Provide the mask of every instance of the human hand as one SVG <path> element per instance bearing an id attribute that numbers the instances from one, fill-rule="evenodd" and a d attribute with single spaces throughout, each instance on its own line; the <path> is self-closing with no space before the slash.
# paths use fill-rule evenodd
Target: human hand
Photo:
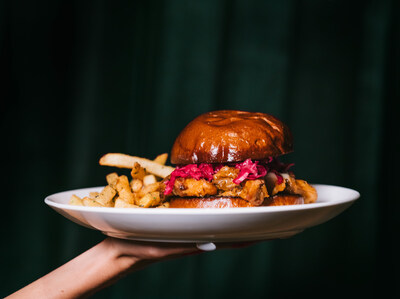
<path id="1" fill-rule="evenodd" d="M 205 251 L 200 249 L 193 243 L 168 243 L 158 242 L 138 241 L 118 239 L 109 237 L 102 242 L 113 254 L 118 260 L 124 264 L 123 268 L 127 269 L 126 274 L 143 268 L 153 263 L 190 255 L 197 255 Z M 246 242 L 236 242 L 216 243 L 216 250 L 241 248 L 248 247 L 258 242 L 256 241 L 248 241 Z"/>
<path id="2" fill-rule="evenodd" d="M 169 243 L 126 240 L 108 237 L 102 242 L 105 247 L 112 252 L 117 259 L 125 265 L 129 272 L 138 270 L 152 263 L 190 255 L 195 255 L 203 252 L 196 247 L 196 244 L 190 243 Z"/>

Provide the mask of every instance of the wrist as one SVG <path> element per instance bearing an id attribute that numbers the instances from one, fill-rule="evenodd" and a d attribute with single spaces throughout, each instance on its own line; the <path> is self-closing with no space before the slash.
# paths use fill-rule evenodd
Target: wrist
<path id="1" fill-rule="evenodd" d="M 140 258 L 136 256 L 129 254 L 123 250 L 125 248 L 118 244 L 117 244 L 115 239 L 111 238 L 107 238 L 99 244 L 104 247 L 103 251 L 109 253 L 108 258 L 111 264 L 115 265 L 122 274 L 128 271 L 133 268 L 136 263 L 140 262 Z M 116 240 L 119 242 L 122 240 Z"/>

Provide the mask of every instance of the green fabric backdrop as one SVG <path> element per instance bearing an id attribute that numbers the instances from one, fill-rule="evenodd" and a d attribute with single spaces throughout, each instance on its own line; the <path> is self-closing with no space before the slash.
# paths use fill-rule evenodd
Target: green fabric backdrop
<path id="1" fill-rule="evenodd" d="M 396 125 L 395 99 L 399 100 L 399 1 L 348 1 L 342 0 L 320 1 L 213 1 L 21 1 L 0 2 L 0 58 L 2 114 L 1 276 L 1 296 L 5 296 L 67 261 L 103 239 L 100 233 L 76 225 L 56 213 L 43 203 L 45 196 L 59 191 L 105 184 L 105 176 L 111 169 L 98 166 L 98 158 L 106 152 L 120 152 L 153 158 L 160 153 L 169 151 L 175 137 L 188 121 L 203 112 L 216 109 L 238 109 L 271 113 L 279 117 L 291 127 L 295 140 L 295 151 L 286 158 L 294 163 L 297 176 L 310 182 L 346 186 L 357 190 L 363 195 L 351 208 L 336 218 L 290 239 L 265 242 L 246 249 L 215 252 L 154 265 L 143 271 L 131 275 L 98 294 L 94 298 L 224 298 L 240 296 L 252 298 L 336 297 L 340 296 L 375 297 L 388 288 L 395 295 L 400 295 L 397 284 L 399 277 L 399 247 L 396 242 L 400 225 L 395 213 L 398 203 L 399 134 Z"/>

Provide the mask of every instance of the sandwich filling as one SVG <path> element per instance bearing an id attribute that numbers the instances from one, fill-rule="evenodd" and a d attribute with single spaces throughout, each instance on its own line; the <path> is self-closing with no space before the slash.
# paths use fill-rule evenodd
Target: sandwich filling
<path id="1" fill-rule="evenodd" d="M 177 167 L 164 182 L 165 186 L 164 193 L 165 196 L 172 195 L 183 197 L 209 197 L 213 196 L 224 197 L 239 197 L 247 201 L 256 206 L 262 205 L 265 199 L 281 192 L 289 194 L 296 194 L 303 197 L 305 203 L 315 202 L 317 198 L 317 194 L 314 188 L 304 181 L 300 180 L 296 180 L 294 174 L 288 171 L 294 164 L 284 164 L 277 159 L 271 157 L 265 160 L 254 160 L 248 159 L 242 162 L 237 163 L 217 164 L 209 164 L 205 163 L 197 164 L 191 164 Z"/>

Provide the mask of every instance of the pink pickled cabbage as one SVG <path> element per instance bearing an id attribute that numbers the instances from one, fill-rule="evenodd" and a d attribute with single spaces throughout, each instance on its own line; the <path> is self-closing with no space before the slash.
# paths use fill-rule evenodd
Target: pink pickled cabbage
<path id="1" fill-rule="evenodd" d="M 266 176 L 268 172 L 273 172 L 277 177 L 277 183 L 279 184 L 283 183 L 283 177 L 279 174 L 282 172 L 287 172 L 294 164 L 286 164 L 281 162 L 275 158 L 270 157 L 268 160 L 254 161 L 248 159 L 243 162 L 237 163 L 227 163 L 228 166 L 231 166 L 239 169 L 239 175 L 232 181 L 236 184 L 239 184 L 245 180 L 252 180 Z M 204 179 L 208 181 L 212 181 L 213 175 L 221 169 L 225 165 L 221 164 L 212 164 L 202 163 L 200 164 L 191 164 L 183 166 L 178 166 L 171 174 L 169 180 L 165 181 L 165 189 L 164 194 L 167 195 L 172 193 L 173 188 L 176 178 L 182 177 L 183 178 L 191 177 L 197 180 Z"/>
<path id="2" fill-rule="evenodd" d="M 189 177 L 193 178 L 197 180 L 204 179 L 210 181 L 213 179 L 213 175 L 216 171 L 211 164 L 201 163 L 203 164 L 191 164 L 179 167 L 178 167 L 171 173 L 170 178 L 166 183 L 166 187 L 164 193 L 166 196 L 172 192 L 175 180 L 179 177 L 185 178 Z"/>
<path id="3" fill-rule="evenodd" d="M 268 168 L 267 167 L 263 165 L 259 165 L 259 161 L 256 161 L 252 162 L 250 158 L 244 161 L 244 162 L 235 164 L 237 165 L 234 166 L 240 170 L 240 171 L 238 175 L 233 181 L 233 183 L 238 184 L 239 184 L 246 179 L 250 179 L 251 180 L 263 177 L 267 174 L 268 170 Z"/>

